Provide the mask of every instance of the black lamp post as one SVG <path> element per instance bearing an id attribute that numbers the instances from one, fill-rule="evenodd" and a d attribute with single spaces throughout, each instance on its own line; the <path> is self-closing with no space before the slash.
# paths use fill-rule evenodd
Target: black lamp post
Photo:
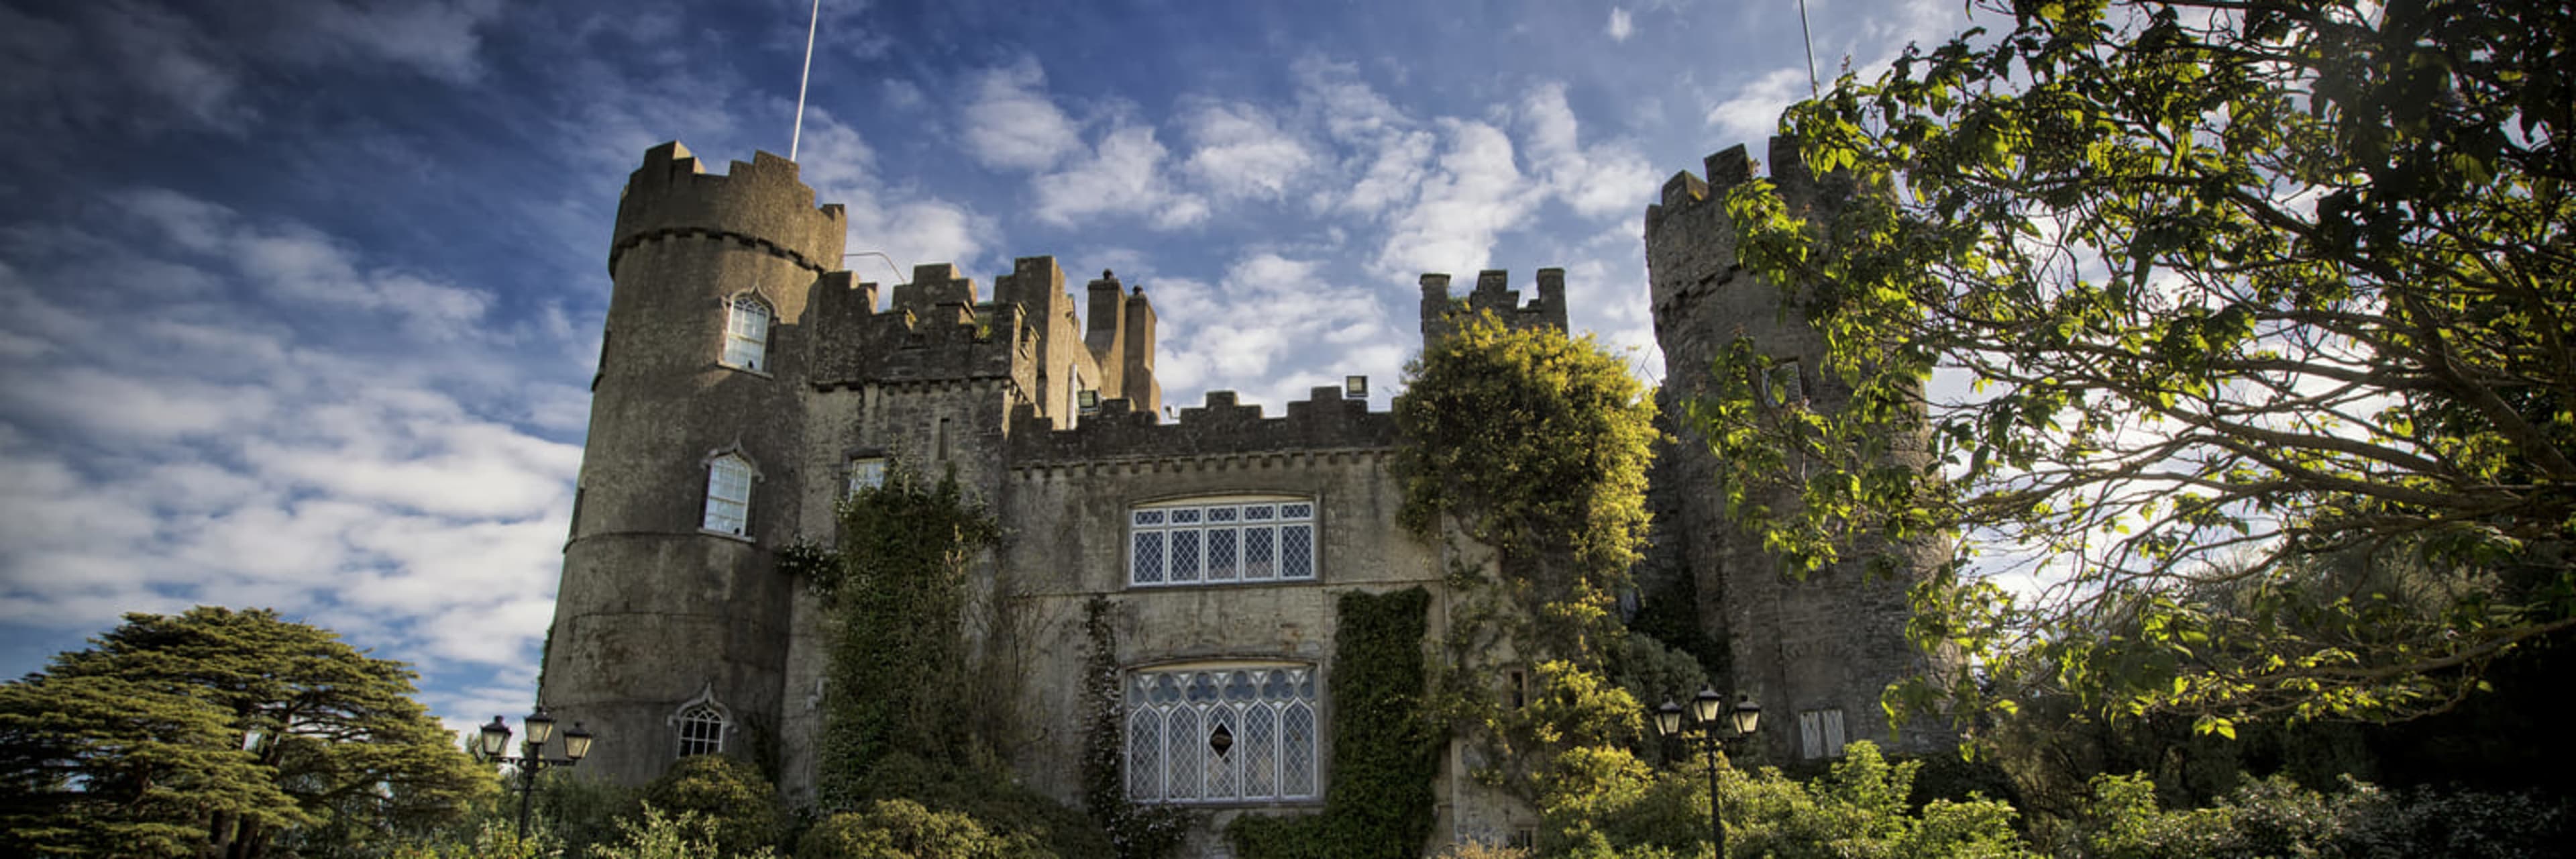
<path id="1" fill-rule="evenodd" d="M 520 768 L 520 791 L 522 795 L 517 824 L 517 839 L 523 843 L 528 826 L 530 802 L 537 777 L 544 769 L 553 766 L 573 766 L 588 754 L 594 737 L 577 723 L 564 734 L 566 756 L 561 759 L 550 759 L 544 756 L 544 748 L 555 733 L 555 719 L 541 706 L 523 720 L 528 735 L 520 756 L 505 756 L 512 733 L 498 714 L 479 730 L 475 750 L 478 756 L 488 762 L 516 765 Z"/>
<path id="2" fill-rule="evenodd" d="M 1691 716 L 1692 732 L 1700 736 L 1707 764 L 1711 807 L 1711 829 L 1715 856 L 1719 859 L 1725 857 L 1725 833 L 1719 804 L 1717 771 L 1715 757 L 1719 746 L 1726 737 L 1749 737 L 1757 730 L 1760 707 L 1748 696 L 1740 696 L 1736 705 L 1726 712 L 1730 733 L 1721 736 L 1718 718 L 1724 708 L 1723 696 L 1711 689 L 1705 688 L 1694 697 L 1688 710 Z M 1683 734 L 1685 707 L 1668 699 L 1655 713 L 1655 724 L 1661 734 L 1668 737 Z"/>

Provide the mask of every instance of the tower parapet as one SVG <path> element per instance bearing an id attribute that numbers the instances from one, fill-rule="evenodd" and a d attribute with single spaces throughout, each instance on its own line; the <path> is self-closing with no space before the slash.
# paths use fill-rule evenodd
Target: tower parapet
<path id="1" fill-rule="evenodd" d="M 1399 438 L 1391 412 L 1370 412 L 1366 400 L 1347 399 L 1339 386 L 1313 387 L 1307 400 L 1289 403 L 1283 417 L 1267 417 L 1258 404 L 1240 404 L 1235 391 L 1207 391 L 1203 405 L 1181 409 L 1177 422 L 1161 423 L 1154 412 L 1134 410 L 1128 399 L 1103 400 L 1098 411 L 1072 430 L 1050 431 L 1046 421 L 1027 405 L 1015 409 L 1009 441 L 1011 461 L 1020 466 L 1138 458 L 1180 458 L 1219 455 L 1392 448 Z"/>
<path id="2" fill-rule="evenodd" d="M 642 166 L 632 172 L 621 197 L 609 259 L 612 278 L 622 257 L 635 246 L 657 238 L 684 236 L 730 240 L 780 256 L 817 275 L 837 269 L 846 239 L 846 214 L 841 204 L 814 205 L 814 191 L 800 181 L 798 164 L 767 152 L 757 152 L 752 163 L 732 162 L 729 174 L 708 174 L 686 147 L 674 140 L 647 151 Z"/>
<path id="3" fill-rule="evenodd" d="M 1919 665 L 1919 658 L 1902 634 L 1909 616 L 1904 575 L 1872 579 L 1856 564 L 1839 565 L 1792 581 L 1760 539 L 1734 523 L 1714 487 L 1719 464 L 1704 439 L 1673 418 L 1713 387 L 1706 368 L 1739 337 L 1775 363 L 1763 384 L 1795 383 L 1801 407 L 1829 413 L 1847 402 L 1851 391 L 1824 368 L 1824 338 L 1778 285 L 1758 279 L 1738 263 L 1739 234 L 1722 197 L 1755 176 L 1745 148 L 1739 144 L 1707 157 L 1705 177 L 1681 170 L 1664 183 L 1660 202 L 1646 207 L 1644 229 L 1656 337 L 1671 373 L 1656 393 L 1667 440 L 1659 444 L 1647 498 L 1654 525 L 1638 577 L 1650 599 L 1688 597 L 1699 627 L 1727 649 L 1722 681 L 1782 715 L 1788 730 L 1764 733 L 1775 760 L 1795 759 L 1810 731 L 1819 741 L 1870 738 L 1910 751 L 1940 744 L 1938 737 L 1909 729 L 1907 737 L 1889 737 L 1879 713 L 1880 690 Z M 1854 194 L 1847 179 L 1814 176 L 1789 138 L 1773 138 L 1769 148 L 1770 180 L 1791 213 L 1811 219 L 1830 215 Z M 1911 574 L 1930 569 L 1943 549 L 1930 544 L 1892 547 L 1911 557 Z M 1890 444 L 1907 457 L 1906 439 Z"/>
<path id="4" fill-rule="evenodd" d="M 1568 328 L 1562 268 L 1540 268 L 1537 273 L 1538 296 L 1523 306 L 1520 292 L 1509 287 L 1508 270 L 1484 270 L 1479 272 L 1475 288 L 1463 300 L 1451 297 L 1449 290 L 1451 276 L 1444 273 L 1428 273 L 1421 276 L 1421 330 L 1426 343 L 1454 330 L 1459 315 L 1490 311 L 1512 329 L 1552 327 L 1561 331 Z"/>

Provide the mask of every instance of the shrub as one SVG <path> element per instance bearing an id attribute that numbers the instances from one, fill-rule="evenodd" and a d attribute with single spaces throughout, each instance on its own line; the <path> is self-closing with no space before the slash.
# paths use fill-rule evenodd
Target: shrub
<path id="1" fill-rule="evenodd" d="M 1006 836 L 994 833 L 966 814 L 949 811 L 935 811 L 908 799 L 874 801 L 865 811 L 832 815 L 809 831 L 797 850 L 796 859 L 1014 859 L 1051 855 L 1026 834 Z"/>
<path id="2" fill-rule="evenodd" d="M 719 850 L 729 853 L 743 853 L 777 844 L 783 820 L 774 787 L 754 766 L 719 754 L 684 757 L 643 789 L 642 798 L 646 805 L 674 815 L 694 814 L 711 834 Z"/>

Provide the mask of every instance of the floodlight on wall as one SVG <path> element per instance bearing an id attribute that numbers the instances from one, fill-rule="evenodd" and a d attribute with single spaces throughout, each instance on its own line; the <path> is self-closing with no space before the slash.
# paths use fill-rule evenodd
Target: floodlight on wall
<path id="1" fill-rule="evenodd" d="M 1095 389 L 1084 389 L 1077 392 L 1076 396 L 1077 410 L 1081 415 L 1088 415 L 1098 413 L 1100 406 L 1100 399 L 1099 392 Z"/>
<path id="2" fill-rule="evenodd" d="M 1368 395 L 1368 377 L 1364 375 L 1351 375 L 1345 377 L 1344 392 L 1346 399 L 1366 399 Z"/>

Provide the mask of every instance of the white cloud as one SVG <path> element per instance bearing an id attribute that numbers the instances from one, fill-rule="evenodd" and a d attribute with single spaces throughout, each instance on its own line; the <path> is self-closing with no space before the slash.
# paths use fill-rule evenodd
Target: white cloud
<path id="1" fill-rule="evenodd" d="M 1796 67 L 1785 67 L 1770 72 L 1738 89 L 1730 98 L 1710 108 L 1706 116 L 1706 125 L 1717 130 L 1723 138 L 1747 141 L 1757 146 L 1777 131 L 1780 114 L 1791 104 L 1807 96 L 1808 79 L 1804 70 Z"/>
<path id="2" fill-rule="evenodd" d="M 1632 14 L 1624 8 L 1613 7 L 1610 13 L 1604 33 L 1616 42 L 1625 42 L 1634 32 Z"/>
<path id="3" fill-rule="evenodd" d="M 1436 271 L 1457 272 L 1474 271 L 1486 265 L 1498 234 L 1522 224 L 1545 189 L 1536 187 L 1516 168 L 1512 143 L 1502 130 L 1481 122 L 1443 118 L 1439 123 L 1447 144 L 1411 205 L 1395 216 L 1375 261 L 1376 270 L 1391 281 L 1400 281 L 1411 274 Z"/>
<path id="4" fill-rule="evenodd" d="M 452 289 L 479 315 L 482 295 L 440 286 L 432 274 L 392 273 L 336 237 L 293 222 L 259 219 L 173 192 L 147 190 L 117 194 L 111 222 L 63 228 L 82 237 L 57 249 L 13 243 L 0 275 L 0 338 L 37 347 L 0 352 L 0 622 L 27 628 L 97 630 L 129 611 L 176 611 L 194 604 L 267 606 L 324 623 L 379 654 L 473 673 L 524 664 L 545 628 L 580 448 L 514 424 L 539 401 L 554 418 L 524 418 L 549 432 L 578 433 L 578 368 L 532 372 L 525 356 L 572 352 L 563 324 L 514 325 L 506 332 L 467 326 L 390 347 L 381 327 L 463 316 L 436 303 Z M 91 291 L 83 249 L 101 242 L 124 246 L 155 269 L 185 273 L 212 292 L 201 300 L 129 303 Z M 115 307 L 116 339 L 104 342 L 93 323 L 101 307 Z"/>
<path id="5" fill-rule="evenodd" d="M 998 225 L 961 204 L 937 197 L 921 197 L 909 188 L 890 187 L 875 174 L 876 156 L 854 129 L 819 108 L 809 113 L 801 157 L 802 177 L 816 189 L 818 200 L 843 203 L 849 224 L 848 250 L 882 252 L 903 264 L 955 262 L 971 271 L 990 241 L 998 238 Z M 871 279 L 878 278 L 873 264 L 852 260 Z"/>
<path id="6" fill-rule="evenodd" d="M 402 2 L 329 2 L 276 11 L 305 20 L 309 29 L 299 40 L 310 55 L 361 64 L 383 61 L 402 65 L 428 76 L 458 82 L 472 81 L 482 73 L 478 57 L 481 41 L 477 31 L 490 23 L 502 7 L 499 0 L 406 0 Z"/>
<path id="7" fill-rule="evenodd" d="M 1269 113 L 1250 103 L 1202 102 L 1187 112 L 1183 120 L 1195 147 L 1185 167 L 1220 198 L 1239 197 L 1280 198 L 1288 184 L 1317 160 L 1301 140 L 1283 130 Z"/>
<path id="8" fill-rule="evenodd" d="M 986 166 L 1032 170 L 1045 170 L 1080 147 L 1079 127 L 1043 92 L 1044 72 L 1033 58 L 1024 58 L 1012 66 L 987 70 L 976 77 L 965 113 L 965 141 L 969 153 Z"/>
<path id="9" fill-rule="evenodd" d="M 1193 226 L 1207 219 L 1209 208 L 1203 197 L 1176 189 L 1162 169 L 1167 150 L 1157 141 L 1152 127 L 1120 125 L 1105 136 L 1092 153 L 1067 166 L 1062 172 L 1039 176 L 1034 182 L 1036 198 L 1033 214 L 1044 222 L 1069 228 L 1085 217 L 1104 214 L 1142 216 L 1151 228 L 1167 230 Z"/>
<path id="10" fill-rule="evenodd" d="M 1305 399 L 1312 387 L 1339 384 L 1344 374 L 1364 374 L 1389 385 L 1397 378 L 1409 344 L 1409 328 L 1397 328 L 1395 316 L 1376 300 L 1377 290 L 1336 281 L 1330 262 L 1256 250 L 1233 261 L 1219 285 L 1174 278 L 1156 279 L 1148 289 L 1165 335 L 1156 370 L 1173 406 L 1198 406 L 1201 392 L 1212 387 L 1238 391 L 1244 401 L 1262 403 L 1273 417 L 1282 414 L 1286 403 Z"/>
<path id="11" fill-rule="evenodd" d="M 182 247 L 229 261 L 250 283 L 275 298 L 388 312 L 402 318 L 412 332 L 433 339 L 455 338 L 482 318 L 492 299 L 485 293 L 436 282 L 414 273 L 388 269 L 361 271 L 351 260 L 347 248 L 311 228 L 291 223 L 261 227 L 249 226 L 231 209 L 163 190 L 151 189 L 113 195 L 113 199 L 160 229 L 164 237 Z"/>
<path id="12" fill-rule="evenodd" d="M 1633 216 L 1657 191 L 1656 173 L 1645 157 L 1632 148 L 1620 145 L 1580 146 L 1578 124 L 1561 84 L 1545 84 L 1531 91 L 1520 106 L 1533 169 L 1544 177 L 1550 191 L 1584 217 Z"/>

